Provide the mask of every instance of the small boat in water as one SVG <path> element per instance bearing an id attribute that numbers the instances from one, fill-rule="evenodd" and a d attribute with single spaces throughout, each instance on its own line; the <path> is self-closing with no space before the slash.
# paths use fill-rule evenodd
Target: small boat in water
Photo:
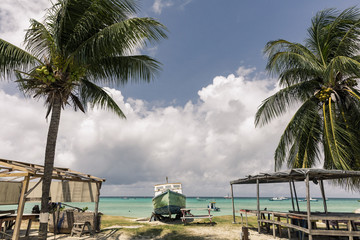
<path id="1" fill-rule="evenodd" d="M 224 196 L 225 199 L 231 199 L 232 198 L 228 193 L 227 196 Z"/>
<path id="2" fill-rule="evenodd" d="M 196 201 L 206 201 L 206 199 L 203 199 L 199 197 L 195 198 L 198 200 Z"/>
<path id="3" fill-rule="evenodd" d="M 220 211 L 220 208 L 218 207 L 216 207 L 216 202 L 212 201 L 214 202 L 209 202 L 208 207 L 209 210 L 212 211 Z"/>
<path id="4" fill-rule="evenodd" d="M 319 199 L 310 198 L 310 201 L 317 202 L 318 200 Z M 305 202 L 308 200 L 304 199 L 300 199 L 297 201 L 301 202 Z"/>
<path id="5" fill-rule="evenodd" d="M 270 198 L 269 201 L 279 201 L 288 200 L 288 198 L 286 197 L 272 197 L 274 198 Z"/>
<path id="6" fill-rule="evenodd" d="M 172 214 L 179 214 L 181 213 L 180 209 L 186 207 L 186 196 L 182 194 L 182 187 L 181 183 L 167 183 L 165 184 L 159 184 L 154 186 L 155 195 L 153 199 L 152 200 L 154 211 L 155 214 L 165 215 L 169 215 L 170 218 Z"/>

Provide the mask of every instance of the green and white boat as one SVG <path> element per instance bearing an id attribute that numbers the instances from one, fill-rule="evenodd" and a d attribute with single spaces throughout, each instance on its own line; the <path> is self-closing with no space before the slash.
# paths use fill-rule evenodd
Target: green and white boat
<path id="1" fill-rule="evenodd" d="M 186 196 L 182 194 L 182 187 L 181 183 L 167 183 L 165 184 L 161 184 L 155 185 L 154 189 L 155 191 L 155 195 L 153 199 L 152 200 L 154 211 L 155 214 L 165 215 L 169 215 L 171 218 L 171 214 L 179 214 L 181 213 L 180 209 L 186 207 Z"/>

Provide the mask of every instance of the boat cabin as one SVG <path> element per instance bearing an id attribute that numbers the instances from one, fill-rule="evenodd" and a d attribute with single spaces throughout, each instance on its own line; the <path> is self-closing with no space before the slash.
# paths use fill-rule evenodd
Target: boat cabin
<path id="1" fill-rule="evenodd" d="M 154 186 L 155 197 L 168 190 L 182 194 L 182 187 L 181 183 L 168 183 L 164 184 L 159 184 Z"/>

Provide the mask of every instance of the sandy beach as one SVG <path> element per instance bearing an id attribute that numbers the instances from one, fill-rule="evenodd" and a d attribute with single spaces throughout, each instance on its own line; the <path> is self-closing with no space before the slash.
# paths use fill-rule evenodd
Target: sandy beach
<path id="1" fill-rule="evenodd" d="M 180 221 L 176 221 L 169 223 L 165 223 L 157 221 L 155 222 L 150 222 L 146 220 L 140 221 L 133 221 L 141 224 L 131 225 L 114 225 L 103 229 L 93 237 L 86 235 L 79 238 L 63 234 L 57 236 L 55 239 L 108 239 L 125 240 L 158 239 L 189 239 L 194 240 L 199 239 L 218 239 L 229 240 L 240 239 L 241 233 L 241 224 L 212 224 L 201 222 L 194 222 L 185 226 Z M 276 237 L 274 239 L 272 235 L 266 233 L 260 234 L 256 230 L 249 229 L 249 239 L 254 240 L 288 239 Z M 49 239 L 54 239 L 52 233 Z M 174 231 L 174 227 L 179 229 Z M 142 231 L 143 228 L 147 230 Z"/>

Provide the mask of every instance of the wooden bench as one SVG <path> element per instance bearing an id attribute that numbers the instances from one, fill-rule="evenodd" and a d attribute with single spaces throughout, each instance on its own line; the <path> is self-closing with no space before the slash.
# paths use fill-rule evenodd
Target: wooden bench
<path id="1" fill-rule="evenodd" d="M 208 210 L 208 214 L 206 215 L 194 215 L 191 213 L 191 209 L 187 209 L 183 208 L 181 209 L 182 215 L 181 219 L 184 224 L 184 226 L 187 222 L 187 220 L 200 219 L 209 219 L 210 223 L 214 223 L 212 221 L 213 215 L 210 214 L 210 209 L 205 209 Z"/>

